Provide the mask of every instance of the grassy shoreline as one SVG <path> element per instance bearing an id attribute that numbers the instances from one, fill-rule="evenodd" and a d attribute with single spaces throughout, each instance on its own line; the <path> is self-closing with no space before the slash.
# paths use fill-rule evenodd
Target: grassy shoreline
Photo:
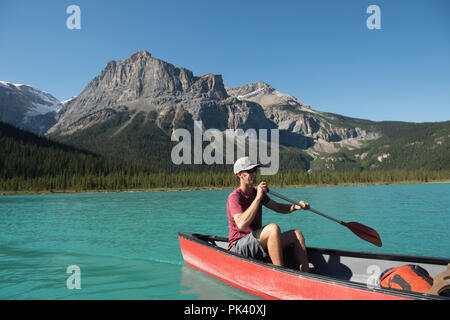
<path id="1" fill-rule="evenodd" d="M 209 190 L 232 190 L 238 187 L 237 183 L 236 186 L 210 187 L 160 187 L 145 189 L 128 189 L 106 190 L 51 190 L 29 191 L 0 191 L 0 196 L 5 195 L 29 195 L 52 194 L 81 194 L 104 193 L 116 193 L 139 192 L 167 192 L 186 191 Z M 434 180 L 426 182 L 418 180 L 395 181 L 391 182 L 354 183 L 323 184 L 307 184 L 285 185 L 281 185 L 271 184 L 270 187 L 275 189 L 284 188 L 302 188 L 325 187 L 359 186 L 393 185 L 414 184 L 425 184 L 446 183 L 450 183 L 450 180 L 446 179 L 447 180 Z"/>

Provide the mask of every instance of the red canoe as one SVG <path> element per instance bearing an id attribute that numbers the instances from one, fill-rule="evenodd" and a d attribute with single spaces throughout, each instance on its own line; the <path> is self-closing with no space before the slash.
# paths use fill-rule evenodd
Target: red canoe
<path id="1" fill-rule="evenodd" d="M 313 273 L 305 273 L 298 271 L 294 265 L 290 267 L 278 267 L 267 262 L 241 256 L 227 251 L 228 239 L 220 237 L 179 232 L 179 239 L 181 250 L 185 263 L 206 273 L 228 284 L 264 299 L 276 299 L 297 300 L 301 299 L 316 300 L 338 299 L 351 300 L 360 300 L 364 299 L 375 300 L 434 299 L 441 299 L 450 300 L 449 297 L 440 296 L 379 287 L 376 283 L 381 272 L 389 268 L 409 264 L 421 265 L 433 277 L 445 271 L 447 265 L 450 261 L 445 259 L 365 253 L 313 248 L 308 248 L 308 256 L 313 268 Z M 284 256 L 290 256 L 288 252 Z"/>

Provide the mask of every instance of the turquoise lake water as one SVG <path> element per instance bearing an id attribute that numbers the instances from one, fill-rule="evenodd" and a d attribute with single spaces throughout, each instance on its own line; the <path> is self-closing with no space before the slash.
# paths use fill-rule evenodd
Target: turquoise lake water
<path id="1" fill-rule="evenodd" d="M 210 191 L 146 192 L 134 193 L 68 194 L 0 196 L 0 299 L 256 299 L 256 297 L 229 286 L 185 265 L 180 252 L 177 234 L 179 231 L 227 236 L 226 199 L 231 190 Z M 274 222 L 279 224 L 283 231 L 295 228 L 303 232 L 308 246 L 348 250 L 450 258 L 450 184 L 419 184 L 413 185 L 327 187 L 313 188 L 272 189 L 289 198 L 308 201 L 316 209 L 346 222 L 357 221 L 377 230 L 383 241 L 383 248 L 378 248 L 358 238 L 346 228 L 313 213 L 300 211 L 287 215 L 281 215 L 263 208 L 263 224 Z M 81 289 L 68 290 L 66 283 L 71 274 L 66 273 L 67 267 L 75 264 L 80 269 Z"/>

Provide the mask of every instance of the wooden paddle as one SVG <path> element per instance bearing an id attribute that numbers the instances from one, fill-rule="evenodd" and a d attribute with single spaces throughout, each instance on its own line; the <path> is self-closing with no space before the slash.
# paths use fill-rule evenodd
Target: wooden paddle
<path id="1" fill-rule="evenodd" d="M 360 238 L 375 245 L 376 246 L 381 247 L 382 243 L 381 239 L 377 232 L 373 229 L 357 222 L 349 222 L 347 223 L 334 218 L 311 208 L 307 210 L 309 210 L 313 212 L 326 218 L 336 222 L 346 227 L 356 235 Z M 273 195 L 291 203 L 295 205 L 299 205 L 299 203 L 289 199 L 272 191 L 268 191 L 269 194 Z"/>

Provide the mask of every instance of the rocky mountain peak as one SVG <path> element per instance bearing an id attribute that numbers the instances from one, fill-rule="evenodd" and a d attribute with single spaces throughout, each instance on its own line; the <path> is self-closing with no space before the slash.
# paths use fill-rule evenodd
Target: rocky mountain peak
<path id="1" fill-rule="evenodd" d="M 205 94 L 210 98 L 222 99 L 228 96 L 224 87 L 221 75 L 208 74 L 198 77 L 194 76 L 192 72 L 184 68 L 178 67 L 159 59 L 153 57 L 146 51 L 141 51 L 134 54 L 125 60 L 121 61 L 110 61 L 98 77 L 95 78 L 88 86 L 86 92 L 82 92 L 79 96 L 88 95 L 92 95 L 93 91 L 98 95 L 108 92 L 108 104 L 129 101 L 141 98 L 153 98 L 165 95 L 173 96 L 182 95 L 194 91 L 198 94 Z"/>
<path id="2" fill-rule="evenodd" d="M 141 59 L 150 58 L 152 57 L 150 53 L 148 51 L 144 50 L 140 51 L 135 53 L 131 56 L 130 57 L 131 60 L 136 60 Z"/>
<path id="3" fill-rule="evenodd" d="M 227 87 L 226 88 L 227 92 L 232 96 L 236 97 L 241 100 L 250 100 L 252 96 L 253 96 L 257 94 L 269 94 L 274 91 L 274 88 L 270 85 L 262 81 L 257 82 L 243 85 L 235 88 Z"/>
<path id="4" fill-rule="evenodd" d="M 115 110 L 121 110 L 126 109 L 133 113 L 140 112 L 146 113 L 156 111 L 158 115 L 167 113 L 169 109 L 181 108 L 196 120 L 209 113 L 205 110 L 215 110 L 216 104 L 229 97 L 223 83 L 222 75 L 208 74 L 200 76 L 194 76 L 193 72 L 187 69 L 175 66 L 167 62 L 153 57 L 146 51 L 140 51 L 121 61 L 110 61 L 98 76 L 94 78 L 78 96 L 65 105 L 59 116 L 57 124 L 49 130 L 49 134 L 60 131 L 69 133 L 84 128 L 87 122 L 83 120 L 84 125 L 80 125 L 80 119 L 95 119 L 90 124 L 106 120 L 105 115 L 111 115 L 104 109 Z M 221 113 L 227 110 L 222 108 Z M 95 113 L 102 116 L 93 116 Z"/>
<path id="5" fill-rule="evenodd" d="M 301 109 L 310 109 L 310 107 L 295 97 L 291 95 L 285 94 L 276 90 L 270 85 L 262 81 L 257 81 L 259 82 L 244 85 L 234 88 L 226 88 L 228 94 L 240 100 L 252 101 L 258 103 L 264 107 L 275 106 L 291 106 L 297 107 Z"/>

